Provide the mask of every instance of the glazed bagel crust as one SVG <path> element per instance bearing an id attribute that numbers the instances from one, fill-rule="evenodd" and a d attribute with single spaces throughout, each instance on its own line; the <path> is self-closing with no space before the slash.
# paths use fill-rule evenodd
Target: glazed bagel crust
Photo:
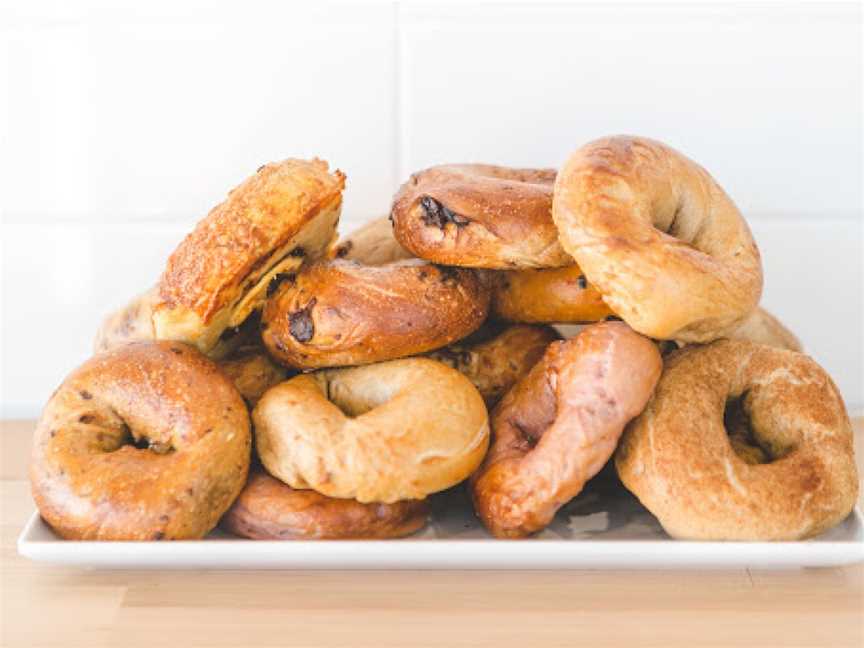
<path id="1" fill-rule="evenodd" d="M 327 163 L 317 159 L 310 161 L 289 159 L 282 162 L 265 165 L 230 193 L 226 201 L 214 208 L 181 243 L 171 256 L 159 284 L 160 301 L 154 309 L 154 325 L 157 338 L 182 340 L 194 344 L 205 353 L 215 346 L 224 329 L 237 326 L 263 304 L 265 288 L 277 273 L 296 272 L 303 263 L 324 256 L 333 241 L 341 207 L 341 198 L 345 177 L 339 170 L 329 174 Z"/>
<path id="2" fill-rule="evenodd" d="M 507 391 L 539 361 L 548 346 L 560 337 L 553 328 L 546 326 L 518 325 L 505 326 L 486 324 L 473 335 L 445 348 L 430 352 L 427 357 L 447 364 L 466 376 L 477 388 L 487 405 L 491 407 L 501 399 Z"/>
<path id="3" fill-rule="evenodd" d="M 626 423 L 642 411 L 659 377 L 662 363 L 655 345 L 620 322 L 604 322 L 587 327 L 574 338 L 550 345 L 540 362 L 508 393 L 491 414 L 493 445 L 471 482 L 475 510 L 487 529 L 496 537 L 513 538 L 524 537 L 547 526 L 557 510 L 580 492 L 587 481 L 597 473 L 611 456 Z"/>
<path id="4" fill-rule="evenodd" d="M 353 368 L 329 370 L 298 376 L 267 391 L 253 411 L 257 451 L 268 472 L 296 489 L 311 488 L 330 497 L 353 498 L 364 503 L 420 499 L 461 482 L 479 465 L 488 446 L 489 432 L 486 408 L 476 388 L 461 373 L 430 359 L 412 358 Z"/>
<path id="5" fill-rule="evenodd" d="M 304 369 L 365 364 L 418 354 L 441 347 L 464 337 L 479 327 L 487 316 L 490 296 L 487 284 L 471 269 L 442 267 L 417 260 L 402 261 L 382 266 L 364 266 L 351 261 L 335 260 L 313 265 L 301 274 L 285 279 L 267 301 L 262 318 L 263 341 L 270 353 L 279 361 L 289 366 Z"/>
<path id="6" fill-rule="evenodd" d="M 623 483 L 655 515 L 671 537 L 704 540 L 793 540 L 817 535 L 843 520 L 854 507 L 859 486 L 853 451 L 853 435 L 842 399 L 830 377 L 806 355 L 741 341 L 721 340 L 707 346 L 685 348 L 668 357 L 663 376 L 645 412 L 629 426 L 616 453 L 616 466 Z M 742 456 L 735 452 L 724 424 L 724 414 L 736 400 L 743 412 L 752 451 Z M 751 463 L 762 455 L 772 460 L 768 463 Z"/>
<path id="7" fill-rule="evenodd" d="M 551 169 L 520 169 L 478 164 L 453 164 L 433 167 L 412 175 L 396 194 L 391 213 L 395 237 L 403 247 L 418 257 L 446 265 L 499 269 L 557 267 L 573 264 L 572 258 L 560 247 L 557 232 L 551 217 L 552 193 L 555 171 Z"/>
<path id="8" fill-rule="evenodd" d="M 93 357 L 72 373 L 50 399 L 36 428 L 30 471 L 32 492 L 41 516 L 64 538 L 87 540 L 145 540 L 201 538 L 213 528 L 245 484 L 250 458 L 251 438 L 248 412 L 238 392 L 217 366 L 190 346 L 167 342 L 138 342 Z"/>
<path id="9" fill-rule="evenodd" d="M 561 268 L 499 272 L 492 275 L 492 312 L 496 316 L 507 321 L 535 323 L 587 323 L 599 321 L 613 314 L 596 289 L 588 283 L 579 267 L 572 265 Z"/>
<path id="10" fill-rule="evenodd" d="M 393 262 L 414 258 L 414 255 L 401 246 L 394 237 L 392 225 L 389 218 L 385 216 L 371 221 L 344 238 L 340 239 L 333 252 L 332 257 L 354 261 L 366 265 L 382 265 Z"/>
<path id="11" fill-rule="evenodd" d="M 574 153 L 556 177 L 553 214 L 563 248 L 570 253 L 612 310 L 639 332 L 657 339 L 673 339 L 688 342 L 707 342 L 722 336 L 736 328 L 758 303 L 762 287 L 761 258 L 747 224 L 730 198 L 704 169 L 666 145 L 644 138 L 622 136 L 606 138 L 587 144 Z"/>
<path id="12" fill-rule="evenodd" d="M 355 500 L 331 498 L 312 490 L 296 490 L 274 478 L 261 469 L 253 471 L 246 486 L 223 519 L 221 526 L 231 533 L 247 538 L 265 540 L 363 539 L 382 539 L 402 537 L 413 533 L 424 527 L 430 510 L 427 502 L 414 500 L 385 504 L 375 503 L 361 504 Z"/>

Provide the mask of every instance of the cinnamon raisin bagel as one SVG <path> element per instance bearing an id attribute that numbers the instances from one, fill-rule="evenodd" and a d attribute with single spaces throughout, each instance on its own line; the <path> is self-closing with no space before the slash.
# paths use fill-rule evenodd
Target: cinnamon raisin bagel
<path id="1" fill-rule="evenodd" d="M 493 441 L 488 454 L 471 481 L 475 510 L 487 529 L 496 537 L 515 538 L 523 537 L 547 527 L 558 509 L 579 493 L 586 482 L 598 472 L 612 455 L 625 425 L 643 409 L 660 375 L 662 363 L 656 345 L 619 322 L 605 322 L 588 326 L 573 339 L 552 343 L 538 364 L 500 401 L 491 416 Z"/>
<path id="2" fill-rule="evenodd" d="M 841 396 L 828 375 L 811 358 L 797 353 L 742 341 L 721 340 L 706 346 L 685 347 L 666 359 L 664 373 L 646 410 L 629 426 L 620 443 L 615 460 L 620 479 L 659 520 L 666 531 L 675 538 L 707 540 L 793 540 L 817 535 L 845 519 L 855 504 L 859 485 L 853 453 L 853 434 Z"/>
<path id="3" fill-rule="evenodd" d="M 355 500 L 328 497 L 313 490 L 295 490 L 259 468 L 251 472 L 248 483 L 222 520 L 221 526 L 233 534 L 253 539 L 269 540 L 358 539 L 382 539 L 402 537 L 414 533 L 425 526 L 429 512 L 428 502 L 415 500 L 395 502 L 391 504 L 375 503 L 361 504 Z"/>
<path id="4" fill-rule="evenodd" d="M 600 294 L 586 279 L 580 268 L 576 264 L 560 268 L 498 272 L 491 275 L 492 291 L 491 311 L 495 316 L 513 322 L 546 323 L 588 323 L 602 320 L 613 313 L 605 303 Z"/>
<path id="5" fill-rule="evenodd" d="M 176 342 L 136 342 L 93 357 L 76 370 L 62 384 L 46 405 L 35 432 L 30 474 L 33 496 L 42 517 L 63 538 L 86 540 L 160 540 L 200 538 L 212 529 L 245 485 L 250 458 L 251 437 L 248 411 L 234 385 L 216 365 L 193 348 Z"/>
<path id="6" fill-rule="evenodd" d="M 333 257 L 357 262 L 366 265 L 382 265 L 393 262 L 414 258 L 414 256 L 399 244 L 394 237 L 392 225 L 388 217 L 382 217 L 371 221 L 344 238 L 340 239 L 333 252 Z"/>
<path id="7" fill-rule="evenodd" d="M 427 357 L 447 364 L 466 376 L 476 387 L 489 408 L 499 401 L 503 395 L 539 361 L 549 344 L 560 338 L 555 330 L 548 326 L 514 325 L 488 322 L 475 333 L 447 347 L 430 352 Z"/>
<path id="8" fill-rule="evenodd" d="M 297 272 L 301 266 L 324 255 L 333 241 L 340 212 L 345 176 L 339 171 L 330 174 L 326 161 L 289 159 L 279 163 L 266 164 L 229 194 L 227 200 L 213 209 L 181 243 L 171 256 L 159 283 L 159 299 L 152 316 L 157 339 L 173 339 L 193 344 L 206 353 L 216 346 L 224 330 L 238 326 L 252 313 L 263 305 L 267 286 L 276 274 Z"/>
<path id="9" fill-rule="evenodd" d="M 433 167 L 412 175 L 396 194 L 391 213 L 395 237 L 402 246 L 418 257 L 442 264 L 497 269 L 559 267 L 572 264 L 573 260 L 561 247 L 551 216 L 552 188 L 556 173 L 551 169 L 518 169 L 479 164 L 452 164 Z"/>
<path id="10" fill-rule="evenodd" d="M 637 331 L 657 339 L 673 339 L 688 342 L 707 342 L 734 331 L 757 305 L 762 290 L 762 270 L 759 252 L 747 225 L 734 203 L 704 169 L 668 146 L 645 138 L 619 136 L 600 139 L 577 150 L 559 172 L 555 184 L 553 215 L 563 248 L 570 253 L 612 310 Z"/>
<path id="11" fill-rule="evenodd" d="M 423 358 L 411 358 L 352 368 L 328 370 L 297 376 L 267 391 L 253 411 L 258 455 L 269 473 L 296 489 L 311 488 L 330 497 L 352 498 L 364 503 L 420 499 L 463 481 L 479 464 L 488 446 L 489 431 L 486 408 L 480 395 L 467 378 L 444 364 Z"/>
<path id="12" fill-rule="evenodd" d="M 284 277 L 267 302 L 262 317 L 262 338 L 269 352 L 283 364 L 301 369 L 364 364 L 418 354 L 446 345 L 467 335 L 479 327 L 487 316 L 489 303 L 489 288 L 473 270 L 440 266 L 418 260 L 401 261 L 381 266 L 367 266 L 339 259 L 328 262 L 315 264 L 300 274 Z"/>

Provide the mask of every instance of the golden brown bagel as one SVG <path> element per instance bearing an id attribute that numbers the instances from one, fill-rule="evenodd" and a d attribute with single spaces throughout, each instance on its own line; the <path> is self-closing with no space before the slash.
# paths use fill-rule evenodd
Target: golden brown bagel
<path id="1" fill-rule="evenodd" d="M 340 239 L 333 252 L 332 257 L 354 261 L 366 265 L 382 265 L 393 262 L 414 258 L 412 254 L 403 248 L 396 240 L 393 234 L 392 225 L 388 217 L 382 217 L 371 221 L 344 238 Z"/>
<path id="2" fill-rule="evenodd" d="M 401 501 L 390 504 L 372 503 L 362 504 L 352 499 L 331 498 L 312 490 L 297 490 L 274 478 L 259 468 L 251 472 L 248 483 L 223 519 L 221 526 L 231 533 L 248 538 L 264 540 L 327 539 L 381 539 L 401 537 L 412 534 L 425 526 L 429 511 L 428 502 L 415 500 Z"/>
<path id="3" fill-rule="evenodd" d="M 621 136 L 600 139 L 577 150 L 557 174 L 552 214 L 564 249 L 570 253 L 612 310 L 636 330 L 653 338 L 698 342 L 710 341 L 734 331 L 756 306 L 762 290 L 762 270 L 759 252 L 747 225 L 734 203 L 704 169 L 668 146 L 645 138 Z"/>
<path id="4" fill-rule="evenodd" d="M 287 379 L 290 373 L 287 369 L 275 363 L 260 344 L 251 344 L 239 348 L 217 363 L 220 367 L 232 381 L 249 406 L 253 407 L 264 393 L 270 388 Z"/>
<path id="5" fill-rule="evenodd" d="M 290 159 L 265 165 L 230 193 L 226 201 L 214 208 L 181 243 L 171 256 L 159 284 L 160 301 L 155 306 L 153 316 L 156 338 L 181 340 L 193 344 L 206 353 L 215 346 L 224 330 L 239 326 L 249 315 L 262 306 L 267 285 L 276 274 L 297 272 L 303 264 L 323 256 L 333 241 L 340 212 L 345 177 L 339 170 L 329 174 L 327 162 Z"/>
<path id="6" fill-rule="evenodd" d="M 761 308 L 757 308 L 741 324 L 727 336 L 731 339 L 742 340 L 748 340 L 753 342 L 787 350 L 801 352 L 802 346 L 798 338 L 773 315 Z"/>
<path id="7" fill-rule="evenodd" d="M 559 268 L 510 271 L 491 274 L 492 292 L 492 311 L 495 316 L 512 322 L 547 323 L 585 323 L 599 321 L 613 314 L 596 289 L 587 282 L 580 268 L 575 265 Z"/>
<path id="8" fill-rule="evenodd" d="M 573 260 L 560 246 L 556 229 L 551 218 L 552 193 L 555 171 L 551 169 L 518 169 L 478 164 L 452 164 L 433 167 L 412 175 L 396 194 L 391 213 L 395 237 L 402 246 L 418 257 L 442 264 L 482 268 L 501 269 L 558 267 L 572 264 Z"/>
<path id="9" fill-rule="evenodd" d="M 850 423 L 841 397 L 830 378 L 809 356 L 742 341 L 721 340 L 706 346 L 685 347 L 668 358 L 656 392 L 642 415 L 627 428 L 616 455 L 616 466 L 623 483 L 655 515 L 671 537 L 704 540 L 792 540 L 814 536 L 841 522 L 853 508 L 857 497 L 858 482 Z M 725 426 L 723 416 L 738 438 L 736 445 L 750 451 L 736 453 Z"/>
<path id="10" fill-rule="evenodd" d="M 365 503 L 420 499 L 463 481 L 479 464 L 487 449 L 489 432 L 486 408 L 476 388 L 462 374 L 438 362 L 423 358 L 410 358 L 354 368 L 329 370 L 298 376 L 267 391 L 253 411 L 258 454 L 269 473 L 296 489 L 311 488 L 330 497 L 353 498 Z"/>
<path id="11" fill-rule="evenodd" d="M 520 379 L 539 361 L 549 344 L 560 338 L 553 328 L 546 326 L 486 324 L 472 335 L 449 346 L 429 353 L 427 357 L 444 363 L 459 371 L 473 383 L 490 408 Z"/>
<path id="12" fill-rule="evenodd" d="M 611 456 L 626 423 L 642 411 L 660 375 L 662 363 L 655 345 L 620 322 L 605 322 L 586 327 L 576 338 L 551 344 L 542 359 L 504 398 L 492 413 L 492 445 L 483 463 L 471 481 L 475 510 L 487 529 L 496 537 L 513 538 L 524 537 L 547 526 L 557 510 L 580 492 L 587 481 L 597 473 Z"/>
<path id="13" fill-rule="evenodd" d="M 49 401 L 36 428 L 30 471 L 32 493 L 42 518 L 63 538 L 87 540 L 148 540 L 201 538 L 212 529 L 242 489 L 249 468 L 251 439 L 249 417 L 238 391 L 219 368 L 193 348 L 176 342 L 138 342 L 92 357 L 67 378 Z"/>
<path id="14" fill-rule="evenodd" d="M 285 277 L 268 300 L 262 316 L 262 338 L 269 352 L 283 364 L 303 369 L 364 364 L 418 354 L 446 345 L 467 335 L 480 326 L 488 314 L 489 298 L 488 286 L 473 270 L 440 266 L 418 260 L 396 262 L 382 266 L 364 266 L 351 261 L 336 260 L 313 265 L 298 275 Z"/>

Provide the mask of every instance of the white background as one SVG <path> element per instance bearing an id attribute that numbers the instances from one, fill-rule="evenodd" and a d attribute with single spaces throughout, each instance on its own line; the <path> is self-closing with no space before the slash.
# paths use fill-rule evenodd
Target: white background
<path id="1" fill-rule="evenodd" d="M 678 3 L 654 5 L 370 3 L 293 5 L 279 2 L 5 2 L 0 5 L 0 206 L 2 213 L 2 292 L 0 326 L 2 416 L 35 416 L 62 376 L 88 356 L 93 334 L 103 314 L 155 281 L 168 254 L 187 231 L 236 184 L 264 162 L 291 156 L 321 156 L 348 173 L 343 230 L 387 211 L 393 191 L 411 171 L 438 162 L 483 161 L 503 164 L 557 166 L 580 144 L 606 134 L 624 132 L 656 137 L 682 150 L 711 171 L 747 215 L 763 254 L 766 271 L 765 305 L 785 321 L 838 382 L 852 411 L 864 407 L 864 287 L 862 283 L 862 16 L 857 4 Z"/>

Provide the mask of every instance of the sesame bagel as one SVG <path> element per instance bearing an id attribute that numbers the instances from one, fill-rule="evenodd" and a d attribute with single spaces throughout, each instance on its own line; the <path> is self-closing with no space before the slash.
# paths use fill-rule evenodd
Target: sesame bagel
<path id="1" fill-rule="evenodd" d="M 418 257 L 438 263 L 459 266 L 500 269 L 558 267 L 572 264 L 572 259 L 562 248 L 558 241 L 558 234 L 551 217 L 552 193 L 555 171 L 551 169 L 519 169 L 479 164 L 452 164 L 433 167 L 414 174 L 401 186 L 394 199 L 391 215 L 395 237 L 404 248 Z"/>
<path id="2" fill-rule="evenodd" d="M 83 540 L 160 540 L 201 538 L 214 527 L 244 486 L 250 461 L 251 438 L 249 416 L 238 391 L 221 370 L 193 348 L 176 342 L 138 342 L 92 357 L 67 378 L 47 403 L 35 432 L 30 471 L 31 491 L 42 518 L 62 537 Z"/>
<path id="3" fill-rule="evenodd" d="M 221 522 L 224 529 L 238 536 L 261 540 L 375 539 L 397 538 L 412 534 L 425 526 L 429 512 L 428 502 L 415 500 L 395 502 L 391 504 L 373 503 L 361 504 L 355 500 L 328 497 L 313 490 L 295 490 L 259 468 L 251 472 L 248 483 Z"/>
<path id="4" fill-rule="evenodd" d="M 743 341 L 721 340 L 706 346 L 685 347 L 667 358 L 663 375 L 645 411 L 628 427 L 614 459 L 621 480 L 657 518 L 671 537 L 705 540 L 792 540 L 814 536 L 841 522 L 853 508 L 858 494 L 858 478 L 854 459 L 852 430 L 841 396 L 828 375 L 810 358 L 802 354 Z"/>
<path id="5" fill-rule="evenodd" d="M 591 284 L 598 290 L 611 309 L 637 331 L 657 339 L 672 339 L 687 342 L 705 342 L 722 337 L 740 325 L 758 303 L 762 288 L 762 268 L 759 252 L 745 220 L 731 199 L 704 169 L 676 151 L 660 143 L 644 138 L 620 136 L 601 139 L 583 146 L 570 157 L 556 178 L 552 213 L 563 248 L 574 258 Z"/>
<path id="6" fill-rule="evenodd" d="M 326 161 L 289 159 L 279 163 L 266 164 L 229 194 L 228 199 L 213 209 L 180 244 L 170 257 L 159 283 L 159 302 L 154 306 L 153 321 L 156 338 L 179 340 L 195 345 L 205 353 L 215 347 L 225 329 L 240 326 L 247 317 L 263 305 L 267 285 L 276 274 L 297 272 L 302 265 L 325 255 L 333 240 L 340 213 L 345 176 L 339 171 L 330 174 Z"/>
<path id="7" fill-rule="evenodd" d="M 438 362 L 423 358 L 411 358 L 352 368 L 327 370 L 295 377 L 267 391 L 253 411 L 258 455 L 268 472 L 294 488 L 315 490 L 331 497 L 352 498 L 362 502 L 392 503 L 401 500 L 420 499 L 461 482 L 480 464 L 488 446 L 489 432 L 486 408 L 476 388 L 462 374 Z"/>
<path id="8" fill-rule="evenodd" d="M 418 354 L 444 346 L 473 332 L 487 317 L 490 293 L 486 284 L 473 270 L 440 266 L 418 260 L 401 261 L 379 266 L 369 266 L 338 259 L 313 265 L 300 274 L 284 277 L 268 300 L 262 316 L 262 338 L 269 352 L 283 364 L 301 369 L 364 364 Z"/>

